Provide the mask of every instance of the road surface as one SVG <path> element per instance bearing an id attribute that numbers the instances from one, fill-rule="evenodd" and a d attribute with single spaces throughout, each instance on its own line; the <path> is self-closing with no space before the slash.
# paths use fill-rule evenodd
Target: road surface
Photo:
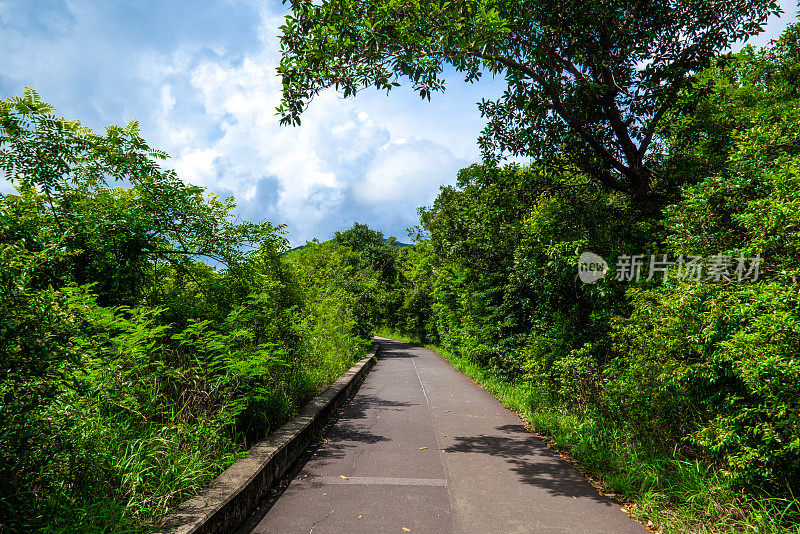
<path id="1" fill-rule="evenodd" d="M 552 453 L 542 440 L 527 432 L 517 416 L 455 369 L 434 351 L 379 337 L 384 350 L 355 397 L 326 435 L 326 441 L 317 448 L 272 507 L 246 522 L 245 531 L 256 533 L 473 533 L 582 533 L 645 534 L 646 529 L 623 513 L 618 504 L 602 496 L 569 464 Z"/>

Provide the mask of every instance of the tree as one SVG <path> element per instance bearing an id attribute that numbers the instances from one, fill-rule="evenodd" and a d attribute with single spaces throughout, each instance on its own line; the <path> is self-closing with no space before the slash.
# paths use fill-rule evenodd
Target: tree
<path id="1" fill-rule="evenodd" d="M 780 12 L 776 0 L 539 0 L 532 2 L 517 0 L 385 0 L 373 3 L 360 0 L 291 0 L 292 13 L 281 28 L 283 99 L 278 109 L 283 124 L 297 124 L 305 107 L 322 90 L 332 87 L 348 97 L 369 86 L 389 92 L 405 77 L 423 99 L 446 87 L 441 75 L 447 65 L 464 74 L 467 82 L 475 82 L 484 72 L 505 76 L 508 88 L 498 100 L 480 102 L 480 110 L 489 120 L 480 141 L 484 154 L 492 160 L 505 153 L 548 159 L 554 163 L 575 165 L 604 186 L 639 198 L 652 191 L 652 167 L 650 155 L 661 119 L 674 106 L 679 92 L 710 59 L 733 43 L 759 33 L 769 15 Z"/>
<path id="2" fill-rule="evenodd" d="M 96 282 L 101 304 L 139 304 L 144 287 L 165 276 L 160 267 L 174 268 L 190 277 L 193 263 L 198 257 L 231 267 L 245 261 L 247 251 L 267 241 L 283 241 L 279 228 L 266 222 L 258 224 L 236 220 L 231 216 L 236 204 L 233 198 L 221 199 L 200 187 L 184 184 L 174 171 L 161 169 L 159 161 L 167 158 L 165 153 L 150 148 L 141 136 L 135 121 L 125 127 L 109 126 L 104 135 L 96 134 L 76 121 L 67 121 L 54 115 L 54 108 L 43 101 L 35 91 L 28 89 L 23 96 L 0 101 L 0 172 L 17 187 L 19 195 L 0 195 L 0 240 L 4 243 L 23 241 L 27 248 L 38 251 L 55 245 L 71 253 L 59 259 L 62 264 L 58 269 L 42 269 L 51 279 L 42 281 L 58 286 L 71 282 L 82 284 Z M 109 182 L 131 184 L 130 188 L 110 187 Z"/>
<path id="3" fill-rule="evenodd" d="M 665 209 L 669 245 L 681 254 L 703 254 L 713 250 L 752 257 L 759 253 L 763 259 L 760 276 L 797 284 L 800 278 L 800 200 L 797 193 L 800 185 L 800 23 L 789 27 L 773 45 L 762 49 L 747 48 L 738 54 L 721 57 L 697 77 L 696 88 L 682 96 L 684 113 L 670 118 L 664 137 L 669 151 L 664 166 L 683 188 L 680 200 Z"/>
<path id="4" fill-rule="evenodd" d="M 365 303 L 365 309 L 372 309 L 371 315 L 366 313 L 364 323 L 378 323 L 392 316 L 400 304 L 401 297 L 397 294 L 396 287 L 397 274 L 396 261 L 398 251 L 396 238 L 392 237 L 386 239 L 380 231 L 373 230 L 366 225 L 355 222 L 352 227 L 346 230 L 335 232 L 331 241 L 336 244 L 348 247 L 353 253 L 347 258 L 356 273 L 374 271 L 377 276 L 377 285 L 380 291 L 361 291 L 360 300 Z"/>

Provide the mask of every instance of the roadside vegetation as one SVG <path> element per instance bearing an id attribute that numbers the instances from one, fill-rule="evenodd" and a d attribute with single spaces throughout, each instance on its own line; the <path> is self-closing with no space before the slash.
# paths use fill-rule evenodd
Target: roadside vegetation
<path id="1" fill-rule="evenodd" d="M 158 165 L 165 155 L 149 148 L 133 123 L 97 134 L 59 117 L 33 90 L 21 97 L 0 101 L 0 166 L 17 191 L 0 198 L 0 532 L 119 532 L 148 530 L 170 509 L 192 496 L 257 441 L 282 423 L 364 354 L 377 304 L 369 300 L 379 287 L 381 274 L 344 243 L 315 244 L 289 254 L 282 227 L 233 221 L 234 202 L 186 184 Z"/>
<path id="2" fill-rule="evenodd" d="M 772 46 L 719 57 L 680 96 L 680 104 L 659 132 L 664 146 L 653 181 L 654 197 L 644 202 L 622 192 L 593 187 L 585 174 L 535 163 L 529 167 L 476 165 L 460 171 L 457 187 L 444 187 L 432 207 L 421 209 L 420 243 L 398 252 L 398 311 L 386 320 L 385 334 L 435 346 L 456 365 L 529 421 L 533 429 L 576 460 L 617 499 L 633 504 L 632 514 L 666 532 L 800 532 L 800 242 L 800 28 L 794 26 Z M 703 256 L 705 272 L 698 280 L 679 276 L 677 263 L 648 281 L 649 256 Z M 600 255 L 610 263 L 606 276 L 592 285 L 578 279 L 578 256 L 587 250 Z M 614 279 L 621 270 L 614 260 L 624 254 L 645 256 L 639 281 Z M 762 256 L 758 280 L 738 278 L 736 258 Z M 714 255 L 731 257 L 726 277 L 708 279 Z"/>
<path id="3" fill-rule="evenodd" d="M 422 208 L 408 248 L 361 223 L 291 252 L 282 225 L 237 221 L 234 202 L 188 184 L 160 166 L 166 155 L 147 146 L 134 123 L 99 134 L 59 117 L 34 91 L 0 102 L 0 168 L 16 190 L 0 195 L 0 530 L 11 532 L 142 532 L 156 527 L 164 514 L 191 496 L 359 359 L 375 330 L 433 346 L 518 413 L 640 518 L 665 532 L 800 532 L 800 33 L 794 24 L 770 47 L 723 53 L 736 40 L 756 33 L 777 4 L 768 0 L 686 1 L 677 9 L 672 2 L 539 2 L 530 10 L 523 3 L 357 2 L 295 2 L 282 32 L 283 122 L 295 123 L 316 93 L 333 86 L 350 96 L 368 86 L 388 91 L 406 77 L 424 99 L 445 87 L 439 77 L 446 63 L 474 81 L 487 71 L 505 77 L 510 89 L 498 100 L 479 105 L 489 122 L 480 141 L 486 160 L 461 170 L 455 186 L 443 188 L 432 206 Z M 704 276 L 682 277 L 677 261 L 648 280 L 649 258 L 700 258 Z M 578 278 L 579 257 L 588 250 L 609 261 L 605 277 L 590 284 Z M 623 255 L 645 257 L 639 277 L 619 277 Z M 760 258 L 760 270 L 735 271 L 738 258 Z M 530 157 L 530 165 L 502 164 L 508 154 Z"/>

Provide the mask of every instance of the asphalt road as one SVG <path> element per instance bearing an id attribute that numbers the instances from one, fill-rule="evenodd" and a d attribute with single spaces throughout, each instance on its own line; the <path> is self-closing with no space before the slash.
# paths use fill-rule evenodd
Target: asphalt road
<path id="1" fill-rule="evenodd" d="M 495 533 L 647 533 L 645 527 L 627 517 L 616 503 L 600 495 L 572 466 L 552 453 L 540 439 L 525 431 L 520 419 L 489 394 L 476 386 L 435 352 L 396 341 L 380 339 L 384 351 L 348 407 L 274 505 L 265 514 L 250 521 L 246 531 L 257 533 Z"/>

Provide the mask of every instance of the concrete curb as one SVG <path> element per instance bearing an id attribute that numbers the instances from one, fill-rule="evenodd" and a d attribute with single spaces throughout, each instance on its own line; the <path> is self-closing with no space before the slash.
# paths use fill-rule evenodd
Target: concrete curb
<path id="1" fill-rule="evenodd" d="M 324 426 L 329 418 L 347 398 L 375 362 L 382 348 L 377 344 L 373 351 L 347 371 L 322 394 L 309 402 L 298 415 L 251 448 L 248 456 L 238 460 L 213 481 L 193 499 L 184 503 L 166 518 L 163 525 L 170 534 L 198 534 L 230 532 L 254 511 L 272 487 L 312 443 L 315 436 Z"/>

